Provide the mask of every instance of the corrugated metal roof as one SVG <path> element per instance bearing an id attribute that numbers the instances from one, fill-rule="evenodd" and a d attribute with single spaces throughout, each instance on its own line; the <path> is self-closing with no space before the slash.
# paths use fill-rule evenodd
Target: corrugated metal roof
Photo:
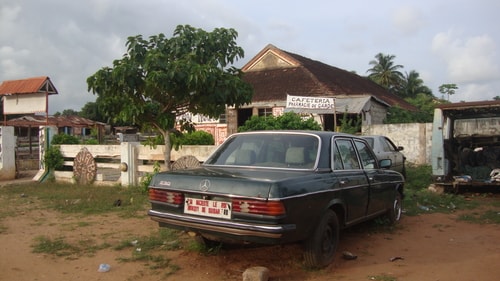
<path id="1" fill-rule="evenodd" d="M 492 100 L 494 101 L 486 101 L 464 102 L 444 104 L 439 105 L 436 107 L 442 109 L 444 115 L 456 119 L 479 118 L 485 118 L 500 117 L 500 101 Z"/>
<path id="2" fill-rule="evenodd" d="M 46 76 L 37 77 L 15 80 L 7 80 L 0 84 L 0 95 L 5 95 L 28 94 L 39 93 L 58 94 L 56 89 L 50 80 L 50 78 Z"/>
<path id="3" fill-rule="evenodd" d="M 485 101 L 465 102 L 451 103 L 445 104 L 441 104 L 435 107 L 445 110 L 455 110 L 470 109 L 471 107 L 478 108 L 479 108 L 500 107 L 500 100 L 493 100 L 489 101 Z"/>
<path id="4" fill-rule="evenodd" d="M 8 126 L 24 127 L 31 126 L 41 126 L 46 124 L 55 126 L 60 127 L 91 127 L 95 125 L 105 125 L 104 123 L 98 122 L 78 116 L 48 116 L 48 118 L 44 116 L 36 115 L 28 115 L 6 121 Z"/>

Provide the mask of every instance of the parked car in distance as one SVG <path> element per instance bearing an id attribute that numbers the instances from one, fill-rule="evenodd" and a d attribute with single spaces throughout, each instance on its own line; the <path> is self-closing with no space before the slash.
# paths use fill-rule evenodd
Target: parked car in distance
<path id="1" fill-rule="evenodd" d="M 361 138 L 347 134 L 319 131 L 260 131 L 232 134 L 200 167 L 158 173 L 152 178 L 149 188 L 149 198 L 151 205 L 148 215 L 162 227 L 169 227 L 197 233 L 206 242 L 216 241 L 238 243 L 278 244 L 296 242 L 304 243 L 304 261 L 307 266 L 319 268 L 331 263 L 338 245 L 340 229 L 383 215 L 393 224 L 401 217 L 404 179 L 400 173 L 386 169 L 391 161 L 386 159 L 378 161 L 367 142 Z"/>
<path id="2" fill-rule="evenodd" d="M 406 158 L 402 152 L 404 148 L 401 146 L 396 146 L 391 139 L 385 136 L 379 135 L 373 135 L 369 136 L 360 136 L 367 141 L 370 146 L 379 160 L 386 159 L 390 159 L 392 163 L 390 169 L 399 172 L 406 177 L 406 169 L 405 164 Z"/>

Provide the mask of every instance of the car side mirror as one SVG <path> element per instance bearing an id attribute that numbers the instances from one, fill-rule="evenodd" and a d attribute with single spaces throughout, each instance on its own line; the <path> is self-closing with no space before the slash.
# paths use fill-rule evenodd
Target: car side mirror
<path id="1" fill-rule="evenodd" d="M 391 159 L 382 159 L 384 160 L 380 160 L 379 163 L 380 168 L 387 169 L 389 169 L 391 167 L 392 163 Z"/>
<path id="2" fill-rule="evenodd" d="M 404 148 L 403 146 L 398 146 L 397 149 L 397 151 L 401 151 L 405 149 Z"/>

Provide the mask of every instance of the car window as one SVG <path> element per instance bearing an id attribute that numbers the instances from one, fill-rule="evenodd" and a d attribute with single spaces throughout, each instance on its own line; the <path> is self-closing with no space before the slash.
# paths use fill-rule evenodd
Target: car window
<path id="1" fill-rule="evenodd" d="M 374 139 L 370 137 L 365 137 L 365 139 L 373 150 L 374 147 Z"/>
<path id="2" fill-rule="evenodd" d="M 355 151 L 353 143 L 348 139 L 339 139 L 335 140 L 336 145 L 338 148 L 344 169 L 360 169 L 360 165 Z"/>
<path id="3" fill-rule="evenodd" d="M 368 147 L 364 142 L 360 141 L 355 141 L 356 145 L 361 161 L 363 169 L 372 169 L 376 167 L 376 160 L 375 158 Z"/>
<path id="4" fill-rule="evenodd" d="M 340 170 L 344 169 L 340 153 L 338 148 L 337 145 L 334 144 L 332 147 L 333 153 L 333 165 L 335 170 Z"/>
<path id="5" fill-rule="evenodd" d="M 217 150 L 204 164 L 211 165 L 247 166 L 258 167 L 311 169 L 316 166 L 319 150 L 319 138 L 315 136 L 306 134 L 290 134 L 268 133 L 260 134 L 241 134 L 233 136 L 221 145 Z"/>
<path id="6" fill-rule="evenodd" d="M 397 151 L 394 145 L 391 141 L 386 138 L 381 138 L 381 140 L 382 146 L 384 151 L 389 152 L 395 152 Z"/>

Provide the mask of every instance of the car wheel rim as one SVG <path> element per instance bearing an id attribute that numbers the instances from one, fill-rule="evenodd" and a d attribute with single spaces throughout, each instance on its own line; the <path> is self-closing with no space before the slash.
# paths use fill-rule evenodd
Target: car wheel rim
<path id="1" fill-rule="evenodd" d="M 394 217 L 396 221 L 400 220 L 401 215 L 402 211 L 402 210 L 399 198 L 397 198 L 394 202 L 393 210 L 394 212 Z"/>

